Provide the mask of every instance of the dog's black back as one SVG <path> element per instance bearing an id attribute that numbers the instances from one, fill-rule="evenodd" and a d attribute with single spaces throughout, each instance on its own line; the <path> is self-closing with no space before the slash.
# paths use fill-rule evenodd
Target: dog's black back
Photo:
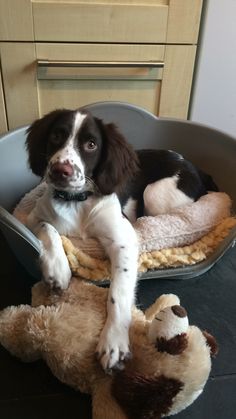
<path id="1" fill-rule="evenodd" d="M 195 167 L 191 162 L 187 160 L 181 155 L 175 152 L 168 150 L 157 150 L 146 149 L 142 150 L 138 150 L 137 153 L 139 161 L 139 171 L 134 179 L 128 184 L 126 189 L 119 196 L 122 206 L 126 204 L 129 198 L 131 198 L 137 201 L 137 217 L 144 216 L 144 208 L 143 193 L 147 185 L 162 179 L 172 177 L 177 175 L 178 177 L 177 187 L 189 197 L 195 201 L 205 194 L 209 191 L 218 191 L 218 189 L 211 177 Z"/>

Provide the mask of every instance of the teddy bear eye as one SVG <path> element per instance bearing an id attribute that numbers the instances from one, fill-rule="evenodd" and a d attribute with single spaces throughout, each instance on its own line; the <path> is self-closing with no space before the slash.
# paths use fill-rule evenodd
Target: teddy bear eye
<path id="1" fill-rule="evenodd" d="M 88 140 L 85 144 L 84 142 L 84 147 L 85 151 L 92 152 L 90 151 L 95 151 L 97 149 L 97 145 L 95 141 L 92 139 Z"/>

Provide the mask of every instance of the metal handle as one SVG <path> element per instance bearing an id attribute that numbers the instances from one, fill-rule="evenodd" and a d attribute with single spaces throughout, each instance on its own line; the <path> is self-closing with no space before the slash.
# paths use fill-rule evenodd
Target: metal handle
<path id="1" fill-rule="evenodd" d="M 107 79 L 116 79 L 131 80 L 135 79 L 144 80 L 156 80 L 162 78 L 162 70 L 164 66 L 164 61 L 83 61 L 43 60 L 37 60 L 38 72 L 38 79 Z"/>
<path id="2" fill-rule="evenodd" d="M 71 61 L 55 60 L 51 61 L 47 60 L 38 60 L 37 63 L 39 67 L 67 67 L 65 68 L 72 67 L 115 67 L 134 68 L 132 67 L 162 68 L 164 67 L 164 61 Z"/>

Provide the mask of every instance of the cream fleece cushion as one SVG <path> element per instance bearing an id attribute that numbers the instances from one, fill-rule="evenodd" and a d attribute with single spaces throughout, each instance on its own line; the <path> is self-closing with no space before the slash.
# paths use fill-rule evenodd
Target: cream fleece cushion
<path id="1" fill-rule="evenodd" d="M 227 194 L 219 192 L 213 192 L 201 197 L 198 201 L 173 210 L 167 214 L 161 215 L 154 217 L 142 217 L 137 220 L 134 226 L 138 235 L 140 246 L 140 250 L 144 252 L 163 249 L 163 248 L 178 247 L 188 245 L 196 241 L 211 230 L 215 226 L 230 215 L 231 205 L 231 200 Z"/>

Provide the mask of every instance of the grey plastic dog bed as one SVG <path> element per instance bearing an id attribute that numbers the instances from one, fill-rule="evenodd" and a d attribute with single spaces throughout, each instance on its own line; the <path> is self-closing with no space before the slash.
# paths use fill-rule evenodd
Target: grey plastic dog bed
<path id="1" fill-rule="evenodd" d="M 220 190 L 225 192 L 233 199 L 233 209 L 236 213 L 236 139 L 209 127 L 187 121 L 158 118 L 141 108 L 126 103 L 116 102 L 102 102 L 85 106 L 91 113 L 107 122 L 112 122 L 116 123 L 129 142 L 136 148 L 148 148 L 171 149 L 183 154 L 201 169 L 212 175 Z M 40 271 L 38 265 L 38 259 L 40 244 L 37 238 L 22 224 L 12 216 L 11 212 L 22 196 L 39 183 L 40 179 L 32 174 L 27 164 L 27 156 L 24 144 L 27 126 L 0 137 L 0 229 L 17 258 L 35 279 L 40 279 Z M 192 266 L 151 271 L 141 275 L 141 278 L 176 277 L 186 278 L 196 276 L 208 270 L 225 252 L 228 248 L 234 245 L 236 237 L 236 228 L 234 228 L 212 255 L 204 261 Z"/>

